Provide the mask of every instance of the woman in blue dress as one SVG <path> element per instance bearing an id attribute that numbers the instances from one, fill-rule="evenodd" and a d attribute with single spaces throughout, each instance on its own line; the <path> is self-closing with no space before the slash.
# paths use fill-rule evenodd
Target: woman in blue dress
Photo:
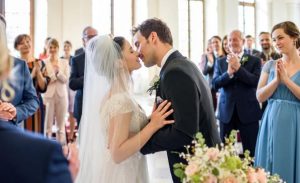
<path id="1" fill-rule="evenodd" d="M 293 22 L 287 21 L 275 25 L 272 30 L 272 38 L 278 51 L 283 55 L 279 60 L 270 60 L 264 65 L 258 86 L 257 93 L 257 98 L 260 103 L 268 100 L 268 105 L 263 115 L 258 137 L 255 156 L 255 165 L 264 168 L 272 174 L 279 174 L 283 180 L 289 183 L 300 183 L 300 57 L 297 49 L 300 45 L 299 36 L 300 38 L 300 32 L 296 25 Z"/>

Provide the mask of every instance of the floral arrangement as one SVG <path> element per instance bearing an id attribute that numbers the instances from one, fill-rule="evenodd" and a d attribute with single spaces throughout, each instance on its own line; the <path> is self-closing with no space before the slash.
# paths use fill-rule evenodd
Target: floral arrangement
<path id="1" fill-rule="evenodd" d="M 153 79 L 152 79 L 150 83 L 150 87 L 147 91 L 151 96 L 152 94 L 155 89 L 156 91 L 159 85 L 160 79 L 161 78 L 157 75 L 155 75 Z"/>
<path id="2" fill-rule="evenodd" d="M 192 142 L 193 146 L 187 146 L 187 154 L 183 153 L 179 154 L 182 158 L 186 159 L 188 164 L 187 165 L 180 163 L 174 164 L 174 172 L 176 176 L 180 178 L 182 183 L 278 183 L 283 182 L 278 175 L 271 175 L 260 168 L 253 168 L 251 164 L 253 163 L 253 158 L 250 157 L 250 152 L 246 151 L 244 154 L 244 159 L 240 158 L 235 148 L 236 138 L 237 131 L 232 131 L 230 135 L 226 140 L 225 145 L 221 144 L 220 148 L 219 146 L 210 148 L 206 146 L 205 141 L 201 133 L 196 134 L 196 139 Z"/>

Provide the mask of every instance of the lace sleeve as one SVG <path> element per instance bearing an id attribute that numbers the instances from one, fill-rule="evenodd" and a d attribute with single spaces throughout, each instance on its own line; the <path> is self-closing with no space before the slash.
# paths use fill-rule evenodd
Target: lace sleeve
<path id="1" fill-rule="evenodd" d="M 124 94 L 115 94 L 109 99 L 105 105 L 104 110 L 107 116 L 108 116 L 111 118 L 117 115 L 122 114 L 128 113 L 133 111 L 133 102 L 130 98 L 130 97 Z"/>
<path id="2" fill-rule="evenodd" d="M 262 71 L 268 73 L 269 74 L 271 70 L 275 65 L 276 61 L 275 60 L 271 60 L 266 63 L 264 65 L 262 69 Z"/>

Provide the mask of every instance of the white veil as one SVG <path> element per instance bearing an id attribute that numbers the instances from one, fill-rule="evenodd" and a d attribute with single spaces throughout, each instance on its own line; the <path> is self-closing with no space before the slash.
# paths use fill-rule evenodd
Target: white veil
<path id="1" fill-rule="evenodd" d="M 98 36 L 90 40 L 86 48 L 84 86 L 83 107 L 82 116 L 79 131 L 79 139 L 78 137 L 79 148 L 80 170 L 76 180 L 77 183 L 98 183 L 100 179 L 101 174 L 104 170 L 103 163 L 106 157 L 103 154 L 107 148 L 107 137 L 103 131 L 106 127 L 104 122 L 101 118 L 100 111 L 105 99 L 114 92 L 125 92 L 129 91 L 129 86 L 128 81 L 130 78 L 129 72 L 122 61 L 121 48 L 108 36 Z M 113 85 L 118 87 L 112 90 Z"/>

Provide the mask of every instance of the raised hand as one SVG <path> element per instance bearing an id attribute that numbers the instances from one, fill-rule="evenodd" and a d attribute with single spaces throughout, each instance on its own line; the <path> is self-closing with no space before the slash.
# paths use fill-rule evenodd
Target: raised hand
<path id="1" fill-rule="evenodd" d="M 278 70 L 277 74 L 279 74 L 279 78 L 281 82 L 285 83 L 289 78 L 287 71 L 284 65 L 282 60 L 278 60 L 277 65 L 277 72 Z"/>
<path id="2" fill-rule="evenodd" d="M 228 65 L 230 65 L 234 71 L 235 72 L 240 68 L 241 64 L 239 59 L 235 54 L 231 53 L 227 55 L 227 59 Z"/>
<path id="3" fill-rule="evenodd" d="M 166 120 L 166 119 L 169 115 L 173 113 L 174 110 L 173 109 L 167 110 L 170 108 L 171 104 L 171 102 L 169 102 L 166 100 L 165 100 L 158 106 L 152 114 L 151 117 L 150 124 L 155 125 L 153 126 L 157 129 L 159 129 L 168 124 L 170 124 L 174 123 L 174 120 Z"/>
<path id="4" fill-rule="evenodd" d="M 281 82 L 280 77 L 278 64 L 279 60 L 278 60 L 275 65 L 275 72 L 274 70 L 275 77 L 274 77 L 277 83 L 279 84 Z"/>

